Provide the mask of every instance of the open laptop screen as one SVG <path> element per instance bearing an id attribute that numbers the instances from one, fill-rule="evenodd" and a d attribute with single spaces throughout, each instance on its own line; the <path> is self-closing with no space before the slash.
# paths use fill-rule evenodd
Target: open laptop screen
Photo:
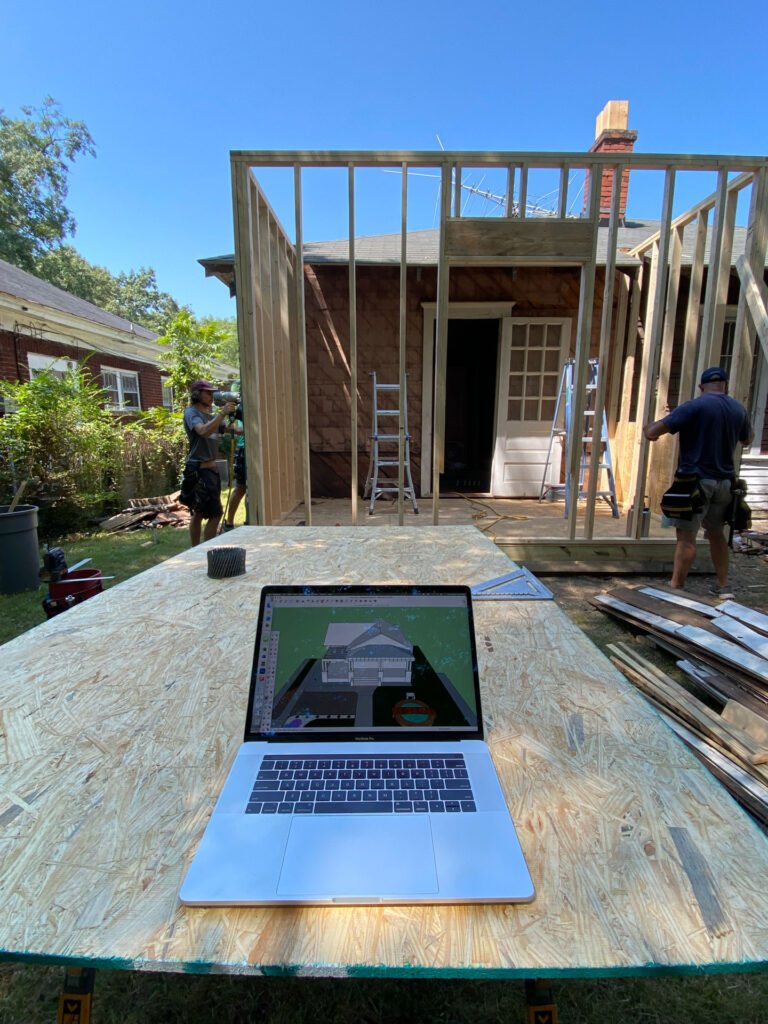
<path id="1" fill-rule="evenodd" d="M 246 738 L 260 737 L 315 740 L 330 736 L 365 739 L 439 733 L 457 738 L 481 735 L 477 671 L 469 589 L 464 587 L 313 587 L 266 587 L 262 593 L 259 626 L 254 658 Z"/>

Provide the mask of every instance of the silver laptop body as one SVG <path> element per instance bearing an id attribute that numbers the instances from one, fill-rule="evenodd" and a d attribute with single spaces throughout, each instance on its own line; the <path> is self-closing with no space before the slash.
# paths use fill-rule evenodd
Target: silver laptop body
<path id="1" fill-rule="evenodd" d="M 182 902 L 195 905 L 436 903 L 530 901 L 535 892 L 483 733 L 470 590 L 460 586 L 272 586 L 262 592 L 244 739 L 180 891 Z"/>

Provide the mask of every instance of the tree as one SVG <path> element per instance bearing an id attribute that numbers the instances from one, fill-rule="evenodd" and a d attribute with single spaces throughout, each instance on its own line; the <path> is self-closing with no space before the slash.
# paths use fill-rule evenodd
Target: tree
<path id="1" fill-rule="evenodd" d="M 49 96 L 45 98 L 40 108 L 22 107 L 23 119 L 8 118 L 0 109 L 0 258 L 26 270 L 34 272 L 35 258 L 75 232 L 75 220 L 65 204 L 68 191 L 69 166 L 79 154 L 96 156 L 92 137 L 83 123 L 65 117 L 56 101 Z"/>
<path id="2" fill-rule="evenodd" d="M 60 245 L 45 252 L 35 260 L 34 273 L 50 283 L 99 307 L 162 334 L 169 326 L 180 307 L 170 294 L 158 290 L 154 270 L 150 267 L 113 276 L 106 268 L 91 264 L 72 246 Z"/>
<path id="3" fill-rule="evenodd" d="M 169 331 L 181 309 L 171 295 L 158 289 L 154 270 L 150 267 L 118 274 L 115 280 L 116 288 L 115 297 L 105 309 L 157 332 L 162 333 Z"/>
<path id="4" fill-rule="evenodd" d="M 220 359 L 229 365 L 239 369 L 239 347 L 236 318 L 221 318 L 205 317 L 199 322 L 204 325 L 212 324 L 224 335 L 220 351 Z"/>
<path id="5" fill-rule="evenodd" d="M 90 264 L 75 248 L 69 245 L 60 245 L 47 251 L 36 259 L 34 269 L 35 275 L 50 283 L 103 309 L 108 309 L 118 301 L 118 282 L 106 268 Z"/>
<path id="6" fill-rule="evenodd" d="M 181 309 L 174 318 L 164 336 L 157 339 L 159 344 L 168 346 L 168 353 L 161 358 L 161 363 L 168 374 L 168 384 L 173 388 L 174 404 L 178 409 L 184 408 L 192 383 L 198 379 L 215 379 L 215 363 L 220 357 L 224 334 L 215 322 L 199 323 L 188 309 Z"/>

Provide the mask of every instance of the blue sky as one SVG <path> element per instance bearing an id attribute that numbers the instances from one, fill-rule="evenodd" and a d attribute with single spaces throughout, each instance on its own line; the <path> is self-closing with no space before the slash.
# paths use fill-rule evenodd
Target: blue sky
<path id="1" fill-rule="evenodd" d="M 437 135 L 446 149 L 587 150 L 593 141 L 596 116 L 609 98 L 630 100 L 629 127 L 638 130 L 637 152 L 765 154 L 766 149 L 764 17 L 753 7 L 711 2 L 616 5 L 551 1 L 543 7 L 493 0 L 474 5 L 456 0 L 380 0 L 231 4 L 136 0 L 129 4 L 4 0 L 0 6 L 3 58 L 0 64 L 0 105 L 9 116 L 51 94 L 69 117 L 85 121 L 97 145 L 98 159 L 80 158 L 73 168 L 68 204 L 79 224 L 73 243 L 90 261 L 117 271 L 153 265 L 160 286 L 199 315 L 234 316 L 234 302 L 220 282 L 205 279 L 196 259 L 233 251 L 229 149 L 439 149 Z M 305 185 L 307 240 L 345 235 L 345 172 L 317 172 Z M 378 170 L 362 176 L 358 190 L 357 233 L 399 230 L 399 180 Z M 409 228 L 433 226 L 437 181 L 410 179 Z M 292 182 L 275 172 L 265 180 L 267 193 L 292 234 Z M 629 211 L 637 216 L 658 217 L 658 202 L 632 185 Z M 698 186 L 689 197 L 681 185 L 677 211 L 712 190 Z"/>

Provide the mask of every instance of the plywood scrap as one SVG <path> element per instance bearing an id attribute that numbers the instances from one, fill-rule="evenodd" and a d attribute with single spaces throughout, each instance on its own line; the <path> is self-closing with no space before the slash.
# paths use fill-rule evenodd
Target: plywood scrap
<path id="1" fill-rule="evenodd" d="M 128 502 L 128 507 L 134 509 L 146 508 L 155 509 L 167 509 L 174 508 L 178 505 L 178 501 L 181 491 L 177 491 L 163 496 L 146 498 L 131 498 Z"/>
<path id="2" fill-rule="evenodd" d="M 678 590 L 649 587 L 639 587 L 636 592 L 653 598 L 689 609 L 711 618 L 716 617 L 718 613 L 716 606 L 687 597 L 684 593 Z"/>
<path id="3" fill-rule="evenodd" d="M 608 649 L 612 661 L 635 686 L 650 700 L 665 719 L 706 764 L 718 768 L 715 773 L 737 799 L 762 821 L 768 820 L 768 721 L 733 700 L 727 701 L 722 713 L 711 708 L 683 686 L 639 653 L 633 645 L 613 643 Z"/>
<path id="4" fill-rule="evenodd" d="M 719 611 L 732 617 L 733 618 L 746 623 L 756 630 L 768 635 L 768 616 L 737 602 L 730 600 L 722 603 L 719 607 Z"/>
<path id="5" fill-rule="evenodd" d="M 680 658 L 680 649 L 668 644 L 658 638 L 653 638 L 656 644 L 677 659 L 677 666 L 687 675 L 706 693 L 723 705 L 732 698 L 758 714 L 768 715 L 768 703 L 762 694 L 757 693 L 749 683 L 734 676 L 725 674 L 695 658 Z"/>
<path id="6" fill-rule="evenodd" d="M 613 662 L 636 686 L 680 720 L 725 751 L 747 771 L 752 771 L 768 785 L 768 768 L 756 765 L 753 760 L 754 756 L 763 752 L 761 744 L 746 733 L 740 725 L 728 720 L 702 702 L 683 686 L 625 645 L 617 644 L 608 646 Z"/>
<path id="7" fill-rule="evenodd" d="M 722 612 L 724 605 L 710 618 L 687 607 L 660 601 L 643 592 L 643 588 L 620 587 L 603 594 L 594 595 L 590 600 L 593 605 L 634 627 L 664 641 L 666 645 L 671 644 L 677 657 L 692 655 L 730 676 L 736 676 L 740 683 L 748 685 L 760 699 L 768 703 L 768 652 L 761 634 L 744 623 Z"/>
<path id="8" fill-rule="evenodd" d="M 736 726 L 757 743 L 760 749 L 752 757 L 753 763 L 757 765 L 768 764 L 768 717 L 757 714 L 733 699 L 726 703 L 722 713 L 722 718 Z"/>
<path id="9" fill-rule="evenodd" d="M 188 508 L 178 502 L 180 491 L 171 494 L 152 498 L 135 498 L 129 499 L 128 507 L 117 514 L 100 521 L 100 529 L 105 532 L 115 532 L 133 530 L 142 528 L 169 525 L 184 527 L 188 525 L 190 514 Z"/>
<path id="10" fill-rule="evenodd" d="M 764 826 L 768 825 L 768 788 L 743 771 L 715 748 L 701 739 L 693 732 L 672 717 L 660 711 L 661 716 L 673 730 L 740 804 L 747 810 Z"/>

